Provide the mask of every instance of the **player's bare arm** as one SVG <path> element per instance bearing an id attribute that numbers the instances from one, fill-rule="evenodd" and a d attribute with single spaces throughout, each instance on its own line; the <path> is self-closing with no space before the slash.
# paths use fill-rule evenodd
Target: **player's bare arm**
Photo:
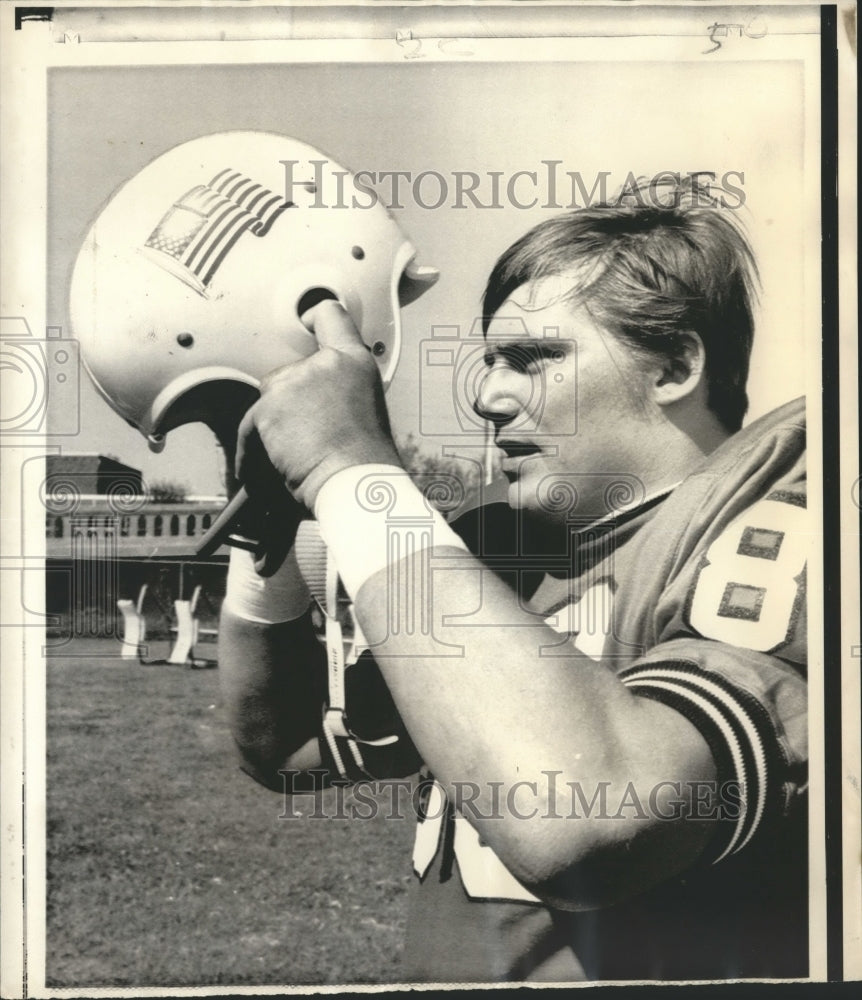
<path id="1" fill-rule="evenodd" d="M 319 782 L 321 759 L 319 751 L 320 707 L 325 697 L 325 654 L 316 636 L 310 613 L 312 599 L 291 547 L 281 564 L 269 577 L 257 573 L 253 553 L 239 548 L 231 548 L 226 597 L 220 613 L 220 686 L 233 739 L 239 752 L 242 769 L 262 785 L 279 793 L 286 787 L 283 772 L 317 772 Z M 219 436 L 226 458 L 226 487 L 230 496 L 236 494 L 239 484 L 234 475 L 236 442 L 235 429 L 232 437 L 225 433 Z M 281 520 L 294 516 L 281 499 Z"/>
<path id="2" fill-rule="evenodd" d="M 231 730 L 241 755 L 242 766 L 255 780 L 279 793 L 285 788 L 281 770 L 306 772 L 318 769 L 321 763 L 318 741 L 320 726 L 320 707 L 325 697 L 321 682 L 325 675 L 322 663 L 326 656 L 317 640 L 309 615 L 303 614 L 295 620 L 268 624 L 251 621 L 239 615 L 228 606 L 222 608 L 220 623 L 220 684 Z"/>

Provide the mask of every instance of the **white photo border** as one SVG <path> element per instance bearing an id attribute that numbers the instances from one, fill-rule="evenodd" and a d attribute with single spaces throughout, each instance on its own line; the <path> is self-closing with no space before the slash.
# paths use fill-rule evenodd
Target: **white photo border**
<path id="1" fill-rule="evenodd" d="M 624 11 L 642 30 L 626 29 L 627 38 L 589 37 L 596 24 L 618 19 L 620 5 L 588 4 L 594 19 L 581 37 L 543 38 L 540 53 L 535 39 L 424 32 L 441 10 L 463 18 L 463 5 L 418 4 L 412 13 L 423 28 L 412 27 L 402 5 L 320 5 L 319 16 L 303 7 L 303 15 L 320 29 L 302 37 L 223 41 L 119 41 L 131 12 L 120 4 L 90 4 L 84 11 L 67 2 L 53 5 L 54 21 L 19 19 L 23 4 L 2 4 L 3 97 L 3 316 L 23 316 L 34 333 L 48 327 L 45 281 L 49 254 L 47 230 L 49 75 L 54 69 L 239 65 L 329 62 L 348 65 L 402 61 L 411 53 L 444 66 L 460 61 L 680 59 L 680 45 L 688 45 L 686 59 L 703 60 L 711 23 L 750 14 L 751 6 L 705 4 L 679 15 L 644 4 Z M 2 569 L 9 584 L 3 592 L 2 753 L 3 796 L 0 828 L 14 830 L 13 847 L 5 842 L 2 872 L 4 900 L 24 894 L 21 912 L 5 904 L 2 931 L 3 995 L 13 996 L 24 982 L 27 996 L 223 995 L 310 992 L 308 987 L 93 988 L 48 989 L 45 984 L 45 666 L 40 629 L 20 626 L 21 606 L 39 617 L 43 550 L 19 551 L 24 520 L 43 521 L 43 512 L 20 493 L 19 465 L 28 457 L 58 451 L 56 444 L 7 436 L 0 443 L 3 472 Z M 843 887 L 842 975 L 862 979 L 859 857 L 860 845 L 859 663 L 858 582 L 859 492 L 856 315 L 855 148 L 855 57 L 837 19 L 840 140 L 839 297 L 834 310 L 840 326 L 840 499 L 828 509 L 840 514 L 841 624 L 832 623 L 832 648 L 841 650 L 841 791 Z M 835 742 L 829 757 L 824 713 L 811 711 L 810 870 L 810 980 L 834 979 L 836 970 L 828 952 L 828 922 L 835 910 L 834 858 L 826 855 L 828 805 L 826 768 L 836 760 Z M 805 30 L 772 35 L 762 46 L 736 47 L 726 63 L 794 59 L 805 68 L 805 170 L 806 176 L 821 178 L 819 122 L 828 93 L 821 94 L 820 37 Z M 822 372 L 819 355 L 806 369 L 812 482 L 823 483 L 830 452 L 823 450 Z M 807 225 L 805 301 L 809 320 L 820 331 L 821 276 L 819 227 Z M 809 642 L 812 655 L 809 698 L 812 707 L 825 705 L 824 621 L 814 614 Z M 182 2 L 134 8 L 144 23 L 175 31 L 174 22 L 159 16 L 163 10 L 182 21 L 182 11 L 200 13 L 200 4 Z M 337 35 L 387 16 L 406 19 L 403 37 L 344 38 Z M 782 17 L 786 26 L 819 18 L 816 6 L 763 4 L 756 16 Z M 494 17 L 505 20 L 518 5 L 482 5 L 482 21 L 493 35 Z M 702 25 L 702 33 L 684 38 L 665 33 L 678 17 Z M 229 14 L 239 36 L 246 28 L 232 17 L 241 7 L 227 3 L 208 5 L 214 15 Z M 824 580 L 824 550 L 815 544 L 810 578 Z M 536 6 L 546 24 L 569 9 L 569 4 Z M 90 41 L 86 33 L 97 24 L 107 40 Z M 819 339 L 810 337 L 806 346 L 819 353 Z M 267 10 L 267 4 L 248 4 L 241 10 Z M 469 49 L 453 43 L 468 37 Z M 115 12 L 118 35 L 110 35 Z M 320 987 L 314 992 L 336 992 L 338 988 Z M 100 13 L 87 22 L 87 10 Z"/>

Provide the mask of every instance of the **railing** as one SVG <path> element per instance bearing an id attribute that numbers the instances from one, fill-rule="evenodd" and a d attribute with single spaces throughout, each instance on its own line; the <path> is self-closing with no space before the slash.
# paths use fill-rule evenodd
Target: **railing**
<path id="1" fill-rule="evenodd" d="M 199 539 L 205 534 L 225 502 L 219 499 L 173 503 L 151 501 L 144 497 L 129 497 L 85 496 L 77 499 L 72 510 L 63 510 L 61 503 L 52 504 L 48 497 L 45 522 L 46 554 L 49 558 L 68 558 L 84 538 L 98 548 L 104 547 L 117 556 L 192 555 Z"/>

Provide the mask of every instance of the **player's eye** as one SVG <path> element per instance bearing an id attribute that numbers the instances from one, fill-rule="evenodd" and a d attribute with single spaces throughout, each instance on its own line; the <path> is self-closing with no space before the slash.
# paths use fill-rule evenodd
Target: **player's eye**
<path id="1" fill-rule="evenodd" d="M 540 343 L 527 343 L 520 342 L 507 345 L 499 346 L 495 352 L 497 357 L 502 360 L 505 365 L 512 370 L 519 373 L 530 373 L 539 369 L 545 359 L 549 357 L 549 352 L 545 346 Z"/>

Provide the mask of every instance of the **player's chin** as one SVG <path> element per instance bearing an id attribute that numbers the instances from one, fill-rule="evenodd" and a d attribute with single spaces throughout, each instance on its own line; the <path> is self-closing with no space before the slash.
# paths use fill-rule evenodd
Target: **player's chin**
<path id="1" fill-rule="evenodd" d="M 569 489 L 555 486 L 553 480 L 549 480 L 547 474 L 542 474 L 537 470 L 530 474 L 517 477 L 508 483 L 507 502 L 513 509 L 521 511 L 532 521 L 555 527 L 566 524 L 569 510 L 573 498 Z"/>
<path id="2" fill-rule="evenodd" d="M 538 496 L 536 483 L 523 476 L 510 478 L 507 495 L 507 499 L 510 506 L 517 510 L 540 512 L 542 508 Z"/>

